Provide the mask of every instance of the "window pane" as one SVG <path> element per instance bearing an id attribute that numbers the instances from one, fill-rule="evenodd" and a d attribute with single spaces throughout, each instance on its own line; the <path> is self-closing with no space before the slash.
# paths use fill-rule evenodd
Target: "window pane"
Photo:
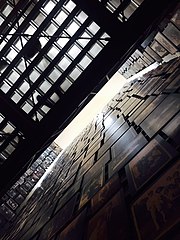
<path id="1" fill-rule="evenodd" d="M 93 22 L 94 23 L 91 23 L 89 27 L 88 26 L 88 30 L 92 33 L 95 34 L 100 28 L 97 24 Z"/>
<path id="2" fill-rule="evenodd" d="M 81 39 L 78 40 L 78 41 L 82 47 L 85 47 L 87 45 L 91 38 L 91 36 L 85 32 L 86 33 L 84 33 L 81 35 L 82 39 Z M 86 38 L 88 39 L 84 39 L 82 38 Z"/>
<path id="3" fill-rule="evenodd" d="M 59 40 L 57 42 L 60 46 L 61 47 L 63 48 L 69 40 L 69 38 L 59 38 Z M 65 37 L 67 35 L 62 34 L 62 37 Z"/>
<path id="4" fill-rule="evenodd" d="M 49 98 L 56 103 L 59 99 L 59 96 L 55 93 Z"/>
<path id="5" fill-rule="evenodd" d="M 48 81 L 44 81 L 40 86 L 39 88 L 45 93 L 50 89 L 51 85 Z"/>
<path id="6" fill-rule="evenodd" d="M 72 84 L 69 80 L 65 80 L 60 86 L 63 90 L 63 91 L 67 91 L 67 90 Z"/>
<path id="7" fill-rule="evenodd" d="M 58 66 L 59 64 L 60 68 L 62 68 L 64 70 L 69 66 L 71 62 L 66 58 L 65 57 L 59 62 Z"/>
<path id="8" fill-rule="evenodd" d="M 75 68 L 70 74 L 69 76 L 73 79 L 76 80 L 79 76 L 81 73 L 81 71 L 77 68 Z"/>
<path id="9" fill-rule="evenodd" d="M 68 53 L 72 58 L 76 58 L 76 57 L 81 51 L 80 47 L 79 49 L 75 44 L 69 51 Z"/>
<path id="10" fill-rule="evenodd" d="M 49 1 L 44 8 L 44 10 L 48 13 L 50 13 L 53 8 L 54 8 L 55 4 L 51 1 Z"/>
<path id="11" fill-rule="evenodd" d="M 7 83 L 4 82 L 2 86 L 1 85 L 1 90 L 5 93 L 7 93 L 9 91 L 10 87 Z"/>
<path id="12" fill-rule="evenodd" d="M 80 21 L 82 23 L 89 17 L 82 11 L 76 16 L 76 19 Z"/>
<path id="13" fill-rule="evenodd" d="M 57 30 L 56 26 L 54 24 L 50 24 L 50 26 L 46 29 L 46 33 L 49 35 L 53 35 Z"/>
<path id="14" fill-rule="evenodd" d="M 30 75 L 31 76 L 29 76 L 31 81 L 34 82 L 37 80 L 40 75 L 40 73 L 38 71 L 34 70 L 33 71 Z"/>
<path id="15" fill-rule="evenodd" d="M 15 103 L 18 103 L 21 98 L 21 96 L 19 94 L 15 92 L 11 98 Z"/>
<path id="16" fill-rule="evenodd" d="M 103 49 L 98 45 L 100 44 L 95 43 L 93 47 L 90 49 L 89 53 L 94 57 L 98 56 L 96 55 Z"/>
<path id="17" fill-rule="evenodd" d="M 54 59 L 57 55 L 59 52 L 59 50 L 57 48 L 53 47 L 52 47 L 47 54 L 51 59 Z"/>
<path id="18" fill-rule="evenodd" d="M 90 64 L 91 60 L 89 57 L 85 56 L 80 62 L 79 64 L 84 68 L 85 68 Z"/>
<path id="19" fill-rule="evenodd" d="M 17 79 L 18 79 L 20 75 L 15 71 L 14 71 L 10 74 L 9 79 L 12 83 L 15 83 Z"/>
<path id="20" fill-rule="evenodd" d="M 29 103 L 25 103 L 22 108 L 26 113 L 29 113 L 32 109 L 32 107 Z"/>
<path id="21" fill-rule="evenodd" d="M 7 56 L 7 58 L 11 61 L 16 57 L 17 53 L 14 49 L 11 49 Z"/>
<path id="22" fill-rule="evenodd" d="M 66 9 L 71 12 L 75 7 L 76 6 L 74 2 L 70 1 L 68 1 L 68 2 L 65 6 Z"/>
<path id="23" fill-rule="evenodd" d="M 68 15 L 62 11 L 56 16 L 55 20 L 56 19 L 58 23 L 62 24 L 67 17 Z"/>
<path id="24" fill-rule="evenodd" d="M 73 21 L 67 29 L 67 31 L 72 37 L 73 35 L 79 28 L 79 26 L 74 22 Z"/>
<path id="25" fill-rule="evenodd" d="M 60 70 L 59 72 L 56 68 L 50 73 L 49 78 L 55 82 L 61 75 L 61 74 Z"/>
<path id="26" fill-rule="evenodd" d="M 19 88 L 23 93 L 27 92 L 29 88 L 29 84 L 25 81 Z"/>

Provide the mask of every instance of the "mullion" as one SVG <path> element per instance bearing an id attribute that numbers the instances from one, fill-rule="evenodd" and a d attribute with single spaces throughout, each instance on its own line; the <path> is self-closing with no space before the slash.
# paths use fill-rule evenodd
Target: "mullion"
<path id="1" fill-rule="evenodd" d="M 102 32 L 101 28 L 96 34 L 89 42 L 80 53 L 68 67 L 56 81 L 50 89 L 45 93 L 44 98 L 45 99 L 47 99 L 57 88 L 62 82 L 65 78 L 66 76 L 67 78 L 68 73 L 70 73 L 80 60 L 84 57 L 87 52 L 97 40 L 102 33 Z M 34 107 L 29 113 L 30 116 L 35 113 L 35 112 L 40 106 L 40 104 L 38 102 Z"/>
<path id="2" fill-rule="evenodd" d="M 10 96 L 17 87 L 18 89 L 18 87 L 25 77 L 30 74 L 30 72 L 34 67 L 34 66 L 38 64 L 42 59 L 41 59 L 45 53 L 46 52 L 48 51 L 54 42 L 56 38 L 54 38 L 52 37 L 43 48 L 39 53 L 33 60 L 31 63 L 22 74 L 13 86 L 8 92 L 8 96 Z M 63 27 L 67 26 L 66 25 L 76 13 L 78 10 L 78 8 L 75 8 L 72 12 L 59 28 L 54 34 L 54 35 L 58 35 L 59 34 L 63 31 Z M 43 74 L 43 73 L 44 72 L 40 73 Z M 36 35 L 36 32 L 35 33 Z"/>

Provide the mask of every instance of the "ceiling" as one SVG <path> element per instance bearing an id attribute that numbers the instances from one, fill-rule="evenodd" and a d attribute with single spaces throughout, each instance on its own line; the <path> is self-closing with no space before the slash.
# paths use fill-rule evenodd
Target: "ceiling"
<path id="1" fill-rule="evenodd" d="M 177 1 L 171 3 L 167 0 L 136 0 L 132 1 L 126 0 L 85 0 L 31 0 L 27 1 L 21 0 L 0 0 L 0 121 L 0 192 L 2 193 L 25 171 L 30 162 L 34 161 L 41 153 L 59 134 L 101 88 L 118 69 L 132 52 L 153 30 L 157 24 L 173 6 Z"/>

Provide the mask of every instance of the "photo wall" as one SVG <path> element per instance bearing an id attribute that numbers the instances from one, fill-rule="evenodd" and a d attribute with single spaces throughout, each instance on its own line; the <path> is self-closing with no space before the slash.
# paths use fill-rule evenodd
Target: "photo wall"
<path id="1" fill-rule="evenodd" d="M 180 62 L 179 58 L 175 58 L 146 74 L 142 77 L 126 84 L 123 88 L 95 118 L 63 153 L 59 157 L 57 162 L 41 184 L 41 195 L 37 190 L 32 196 L 18 211 L 15 218 L 11 220 L 9 228 L 1 239 L 28 240 L 60 240 L 112 240 L 127 239 L 132 240 L 179 239 L 179 230 L 180 188 L 179 184 L 180 176 L 180 134 L 180 96 L 179 73 Z"/>

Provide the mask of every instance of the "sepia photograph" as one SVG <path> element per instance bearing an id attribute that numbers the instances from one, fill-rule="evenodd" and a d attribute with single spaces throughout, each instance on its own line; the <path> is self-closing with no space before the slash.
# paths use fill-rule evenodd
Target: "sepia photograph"
<path id="1" fill-rule="evenodd" d="M 86 219 L 87 209 L 84 209 L 67 227 L 57 236 L 56 240 L 83 240 L 84 231 L 86 222 L 85 219 Z"/>
<path id="2" fill-rule="evenodd" d="M 179 47 L 180 43 L 180 31 L 175 25 L 170 22 L 164 30 L 163 33 L 175 46 Z"/>
<path id="3" fill-rule="evenodd" d="M 149 137 L 153 137 L 171 118 L 179 111 L 180 107 L 180 95 L 178 94 L 170 94 L 172 95 L 168 95 L 167 98 L 164 99 L 154 111 L 150 113 L 147 117 L 140 125 L 140 126 L 146 133 Z"/>
<path id="4" fill-rule="evenodd" d="M 180 209 L 180 190 L 179 186 L 180 178 L 180 163 L 179 161 L 164 174 L 145 192 L 133 203 L 131 208 L 135 225 L 139 240 L 154 240 L 159 239 L 163 236 L 174 226 L 178 223 L 180 219 L 179 215 Z"/>
<path id="5" fill-rule="evenodd" d="M 83 187 L 80 200 L 79 209 L 90 200 L 90 199 L 103 185 L 103 172 L 99 172 L 98 174 L 94 175 L 92 179 Z"/>
<path id="6" fill-rule="evenodd" d="M 160 57 L 163 57 L 167 55 L 168 53 L 166 49 L 159 43 L 155 40 L 154 40 L 150 46 Z"/>
<path id="7" fill-rule="evenodd" d="M 92 214 L 93 214 L 103 206 L 110 198 L 111 197 L 117 192 L 120 187 L 120 182 L 119 175 L 117 174 L 110 179 L 109 180 L 94 196 L 91 200 L 91 210 Z"/>
<path id="8" fill-rule="evenodd" d="M 91 218 L 88 225 L 88 233 L 87 240 L 118 240 L 125 240 L 129 239 L 129 233 L 128 216 L 126 211 L 126 207 L 124 199 L 123 191 L 121 189 L 115 196 L 108 201 L 106 205 Z"/>
<path id="9" fill-rule="evenodd" d="M 171 43 L 162 33 L 158 32 L 155 37 L 156 41 L 158 41 L 169 53 L 174 54 L 179 50 L 171 44 Z"/>
<path id="10" fill-rule="evenodd" d="M 178 154 L 176 150 L 161 137 L 157 136 L 135 156 L 129 163 L 126 167 L 126 172 L 128 179 L 129 185 L 130 185 L 133 192 L 138 190 L 146 183 L 164 166 Z"/>

